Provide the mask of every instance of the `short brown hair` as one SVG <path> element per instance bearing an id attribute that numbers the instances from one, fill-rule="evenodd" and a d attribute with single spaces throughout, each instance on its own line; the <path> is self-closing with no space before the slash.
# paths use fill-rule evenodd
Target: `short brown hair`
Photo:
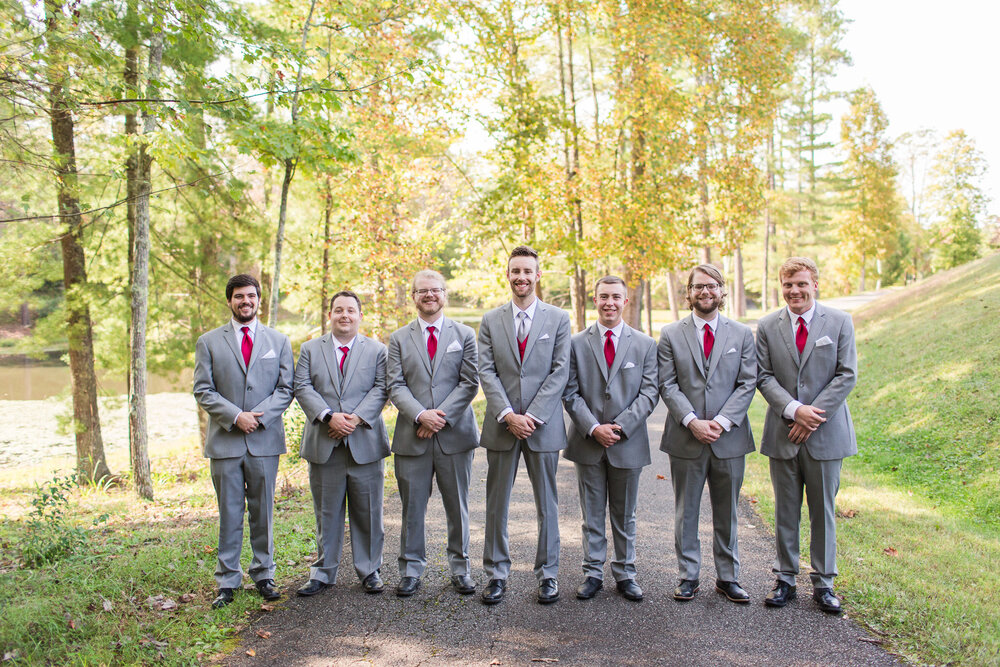
<path id="1" fill-rule="evenodd" d="M 348 290 L 341 290 L 333 295 L 330 300 L 329 312 L 332 312 L 333 310 L 335 300 L 340 297 L 346 297 L 353 298 L 357 302 L 359 314 L 362 312 L 362 305 L 359 296 L 354 291 Z"/>
<path id="2" fill-rule="evenodd" d="M 244 287 L 253 286 L 256 291 L 258 299 L 261 297 L 261 286 L 257 279 L 248 274 L 238 274 L 229 279 L 226 286 L 226 300 L 229 301 L 232 299 L 232 295 L 235 289 Z"/>
<path id="3" fill-rule="evenodd" d="M 818 282 L 819 278 L 819 272 L 816 263 L 811 259 L 803 257 L 790 257 L 784 261 L 779 270 L 779 281 L 787 277 L 804 270 L 810 271 L 813 281 Z"/>
<path id="4" fill-rule="evenodd" d="M 612 275 L 606 275 L 596 281 L 594 288 L 595 296 L 599 286 L 602 284 L 619 284 L 623 286 L 628 293 L 628 286 L 622 278 Z"/>
<path id="5" fill-rule="evenodd" d="M 532 248 L 528 246 L 517 246 L 512 250 L 508 260 L 508 267 L 511 260 L 516 257 L 530 257 L 534 259 L 536 263 L 536 268 L 540 266 L 539 257 L 538 253 Z"/>
<path id="6" fill-rule="evenodd" d="M 715 265 L 707 264 L 700 264 L 692 269 L 689 273 L 687 281 L 687 290 L 686 299 L 690 308 L 693 309 L 690 291 L 693 285 L 693 280 L 695 272 L 700 272 L 707 275 L 718 283 L 720 287 L 720 294 L 721 298 L 719 308 L 722 309 L 725 305 L 726 298 L 729 294 L 725 288 L 725 280 L 721 271 Z"/>

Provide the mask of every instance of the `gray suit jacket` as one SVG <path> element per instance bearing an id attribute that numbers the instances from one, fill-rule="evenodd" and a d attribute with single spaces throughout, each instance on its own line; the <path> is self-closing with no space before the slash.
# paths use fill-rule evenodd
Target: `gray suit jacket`
<path id="1" fill-rule="evenodd" d="M 539 300 L 527 339 L 523 363 L 519 358 L 511 302 L 484 314 L 479 331 L 480 379 L 487 401 L 481 443 L 487 449 L 506 451 L 514 447 L 516 439 L 497 418 L 508 406 L 517 414 L 529 413 L 543 421 L 525 443 L 529 450 L 537 452 L 559 451 L 567 446 L 561 399 L 569 374 L 570 324 L 568 313 Z"/>
<path id="2" fill-rule="evenodd" d="M 794 342 L 787 307 L 769 314 L 760 320 L 757 331 L 758 387 L 769 405 L 765 420 L 761 453 L 773 458 L 788 459 L 797 455 L 800 446 L 788 440 L 789 424 L 781 415 L 788 402 L 795 400 L 824 409 L 826 421 L 813 432 L 804 444 L 810 456 L 817 460 L 841 459 L 857 453 L 855 432 L 846 400 L 857 380 L 857 357 L 852 319 L 849 314 L 817 303 L 801 359 Z"/>
<path id="3" fill-rule="evenodd" d="M 248 451 L 255 456 L 281 455 L 286 451 L 282 414 L 292 400 L 292 353 L 288 337 L 258 322 L 249 367 L 245 365 L 231 321 L 200 336 L 196 345 L 194 380 L 194 394 L 197 402 L 210 416 L 203 455 L 209 458 L 218 459 L 242 456 Z M 249 434 L 245 434 L 233 423 L 241 411 L 265 413 L 259 418 L 261 426 Z"/>
<path id="4" fill-rule="evenodd" d="M 359 464 L 371 463 L 389 456 L 389 437 L 381 414 L 388 395 L 386 383 L 386 346 L 359 333 L 345 362 L 343 387 L 340 382 L 336 350 L 330 333 L 303 343 L 294 375 L 294 393 L 306 417 L 300 452 L 301 457 L 316 464 L 326 463 L 339 441 L 329 437 L 327 425 L 319 420 L 326 410 L 356 414 L 363 422 L 345 439 L 354 461 Z"/>
<path id="5" fill-rule="evenodd" d="M 707 367 L 693 316 L 688 316 L 663 328 L 658 346 L 659 376 L 659 392 L 669 409 L 660 448 L 674 456 L 687 459 L 697 458 L 705 447 L 682 423 L 683 418 L 693 411 L 698 419 L 711 419 L 721 414 L 734 424 L 709 446 L 717 458 L 733 458 L 754 451 L 754 440 L 746 415 L 756 390 L 757 366 L 753 335 L 750 327 L 720 315 L 715 340 Z"/>
<path id="6" fill-rule="evenodd" d="M 388 352 L 387 377 L 390 398 L 399 411 L 392 442 L 392 452 L 403 455 L 419 455 L 425 453 L 432 442 L 437 442 L 447 455 L 474 449 L 479 444 L 479 434 L 471 404 L 479 390 L 475 332 L 469 327 L 444 317 L 438 337 L 438 345 L 433 362 L 429 359 L 421 324 L 416 320 L 394 332 L 390 337 Z M 445 412 L 446 426 L 431 438 L 423 439 L 417 437 L 416 416 L 425 409 L 439 409 Z"/>
<path id="7" fill-rule="evenodd" d="M 569 380 L 563 397 L 565 408 L 571 418 L 567 433 L 568 445 L 564 455 L 566 459 L 585 464 L 597 464 L 606 451 L 608 463 L 617 468 L 641 468 L 651 463 L 646 421 L 659 400 L 656 383 L 657 361 L 655 340 L 625 324 L 610 370 L 604 356 L 604 340 L 596 323 L 572 337 Z M 623 438 L 607 449 L 587 434 L 592 425 L 612 422 L 618 424 L 623 432 Z"/>

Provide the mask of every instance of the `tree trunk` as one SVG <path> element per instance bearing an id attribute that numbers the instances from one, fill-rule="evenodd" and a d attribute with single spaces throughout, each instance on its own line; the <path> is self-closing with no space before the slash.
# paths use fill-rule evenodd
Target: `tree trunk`
<path id="1" fill-rule="evenodd" d="M 770 277 L 769 272 L 770 255 L 773 231 L 773 226 L 771 205 L 775 190 L 774 157 L 774 149 L 773 126 L 767 138 L 766 161 L 767 166 L 766 177 L 766 183 L 768 195 L 765 199 L 764 211 L 765 221 L 763 256 L 763 263 L 761 295 L 761 307 L 764 313 L 771 311 L 771 304 L 769 286 Z"/>
<path id="2" fill-rule="evenodd" d="M 668 273 L 668 299 L 673 319 L 676 323 L 680 318 L 679 295 L 680 291 L 679 281 L 675 272 L 671 270 Z"/>
<path id="3" fill-rule="evenodd" d="M 152 157 L 148 154 L 146 137 L 156 130 L 156 118 L 147 109 L 143 114 L 143 139 L 138 145 L 137 176 L 138 176 L 133 259 L 130 275 L 131 289 L 131 363 L 129 409 L 130 454 L 136 492 L 145 499 L 153 500 L 153 493 L 148 446 L 148 434 L 146 414 L 146 334 L 148 314 L 150 235 L 150 202 Z M 163 34 L 157 30 L 151 37 L 147 78 L 146 97 L 154 99 L 158 96 L 160 72 L 163 52 Z"/>
<path id="4" fill-rule="evenodd" d="M 320 312 L 321 334 L 325 336 L 328 319 L 327 317 L 328 309 L 327 303 L 330 280 L 330 247 L 332 242 L 331 235 L 331 219 L 333 204 L 331 177 L 328 173 L 325 178 L 324 201 L 324 222 L 322 268 L 322 273 L 320 293 Z"/>
<path id="5" fill-rule="evenodd" d="M 651 279 L 645 282 L 646 289 L 645 292 L 645 298 L 647 318 L 647 329 L 648 335 L 653 336 L 652 311 L 652 302 Z"/>
<path id="6" fill-rule="evenodd" d="M 624 321 L 630 326 L 638 329 L 640 325 L 641 306 L 643 291 L 643 285 L 642 281 L 637 281 L 634 273 L 630 267 L 625 266 L 623 272 L 623 277 L 627 285 L 636 285 L 631 291 L 633 295 L 629 300 L 624 309 L 622 316 Z"/>
<path id="7" fill-rule="evenodd" d="M 58 210 L 66 229 L 59 240 L 63 258 L 66 320 L 72 382 L 74 425 L 77 455 L 78 483 L 87 483 L 112 476 L 105 459 L 97 401 L 97 386 L 94 362 L 92 323 L 87 300 L 87 280 L 85 254 L 82 244 L 84 229 L 78 196 L 78 177 L 75 156 L 75 124 L 63 87 L 67 75 L 59 53 L 59 21 L 61 6 L 57 0 L 46 0 L 46 23 L 53 75 L 49 90 L 49 112 L 54 149 Z"/>
<path id="8" fill-rule="evenodd" d="M 734 306 L 732 311 L 733 317 L 740 318 L 746 316 L 746 304 L 742 251 L 740 246 L 736 246 L 734 253 L 734 292 L 733 296 Z"/>

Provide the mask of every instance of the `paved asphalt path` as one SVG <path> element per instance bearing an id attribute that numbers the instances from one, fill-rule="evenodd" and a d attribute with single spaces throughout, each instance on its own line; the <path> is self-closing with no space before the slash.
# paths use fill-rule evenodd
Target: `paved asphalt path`
<path id="1" fill-rule="evenodd" d="M 637 579 L 646 594 L 643 602 L 628 602 L 615 591 L 609 564 L 605 571 L 606 586 L 592 601 L 576 600 L 575 589 L 582 580 L 581 518 L 574 465 L 561 459 L 558 473 L 561 538 L 560 601 L 544 607 L 535 601 L 536 584 L 532 571 L 537 530 L 531 489 L 523 462 L 514 486 L 509 525 L 513 566 L 505 601 L 490 607 L 481 604 L 478 593 L 486 582 L 480 568 L 484 537 L 486 450 L 476 451 L 470 502 L 473 575 L 479 585 L 476 596 L 460 596 L 450 587 L 445 550 L 444 512 L 436 489 L 428 508 L 428 567 L 418 592 L 410 598 L 395 597 L 401 505 L 397 494 L 385 498 L 386 537 L 383 576 L 387 585 L 383 595 L 365 595 L 355 576 L 346 544 L 337 585 L 312 598 L 295 597 L 294 589 L 304 581 L 279 567 L 279 581 L 291 593 L 273 611 L 258 618 L 243 633 L 240 647 L 225 662 L 231 665 L 605 665 L 896 665 L 898 660 L 868 640 L 872 637 L 848 618 L 849 612 L 840 618 L 822 613 L 811 600 L 808 575 L 798 577 L 799 597 L 782 610 L 765 607 L 762 600 L 772 585 L 773 539 L 744 500 L 739 509 L 739 533 L 742 568 L 741 582 L 753 599 L 749 605 L 735 605 L 714 591 L 715 574 L 711 553 L 710 508 L 705 490 L 701 516 L 702 565 L 701 590 L 693 601 L 677 602 L 671 596 L 677 578 L 673 544 L 673 506 L 667 455 L 657 450 L 666 410 L 661 402 L 649 421 L 654 463 L 642 472 L 637 520 Z M 256 634 L 261 630 L 272 633 L 264 640 Z"/>

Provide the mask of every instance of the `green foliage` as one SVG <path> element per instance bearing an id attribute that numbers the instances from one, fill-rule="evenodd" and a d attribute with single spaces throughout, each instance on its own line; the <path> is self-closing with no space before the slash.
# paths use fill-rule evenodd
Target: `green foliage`
<path id="1" fill-rule="evenodd" d="M 76 475 L 56 477 L 44 484 L 36 485 L 35 495 L 31 500 L 32 509 L 24 525 L 24 530 L 18 545 L 19 558 L 25 567 L 34 568 L 52 564 L 74 555 L 81 555 L 87 551 L 90 531 L 69 523 L 67 512 L 69 505 L 68 493 L 72 492 L 77 486 Z M 107 519 L 107 515 L 102 515 L 92 520 L 95 527 Z"/>
<path id="2" fill-rule="evenodd" d="M 962 131 L 955 131 L 948 134 L 935 157 L 930 170 L 931 185 L 928 192 L 932 214 L 935 245 L 934 267 L 939 270 L 955 267 L 979 257 L 982 239 L 981 228 L 985 223 L 986 209 L 988 198 L 983 190 L 982 183 L 987 171 L 985 160 L 976 147 L 975 142 Z"/>

